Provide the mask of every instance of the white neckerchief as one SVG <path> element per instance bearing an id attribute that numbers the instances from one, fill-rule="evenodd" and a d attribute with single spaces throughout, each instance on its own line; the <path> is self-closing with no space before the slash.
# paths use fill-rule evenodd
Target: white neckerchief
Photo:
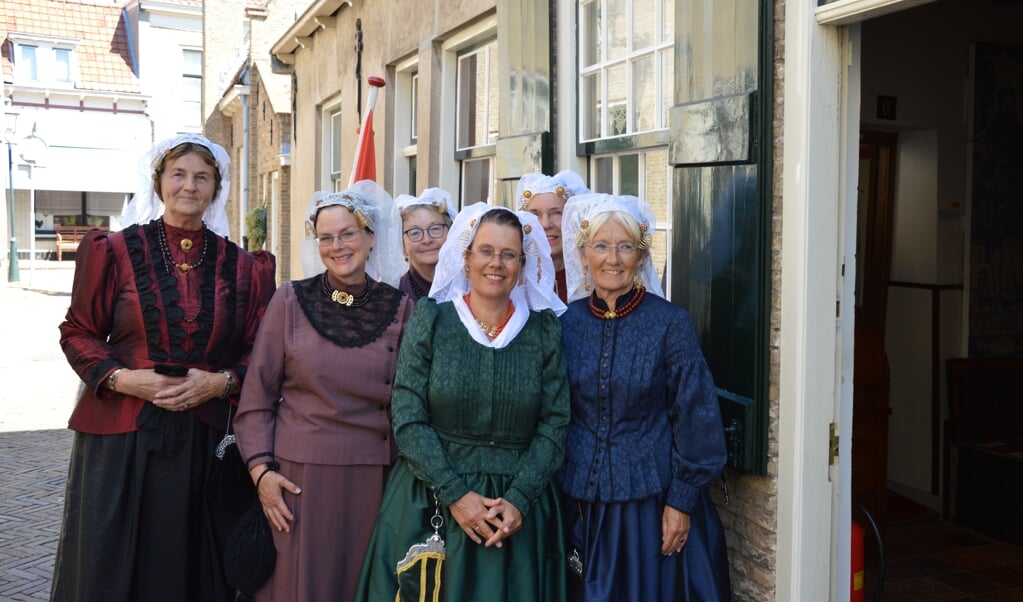
<path id="1" fill-rule="evenodd" d="M 480 344 L 490 348 L 499 349 L 508 346 L 523 329 L 529 317 L 529 310 L 525 299 L 518 286 L 512 291 L 511 300 L 513 307 L 513 314 L 498 336 L 491 341 L 482 330 L 462 296 L 455 297 L 452 301 L 462 323 L 473 340 Z"/>

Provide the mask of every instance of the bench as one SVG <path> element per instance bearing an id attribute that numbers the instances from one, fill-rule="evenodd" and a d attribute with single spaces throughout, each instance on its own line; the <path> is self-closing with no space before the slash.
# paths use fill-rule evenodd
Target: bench
<path id="1" fill-rule="evenodd" d="M 55 225 L 56 245 L 57 260 L 61 262 L 63 251 L 76 251 L 81 241 L 88 232 L 94 229 L 108 230 L 106 227 L 67 225 Z"/>

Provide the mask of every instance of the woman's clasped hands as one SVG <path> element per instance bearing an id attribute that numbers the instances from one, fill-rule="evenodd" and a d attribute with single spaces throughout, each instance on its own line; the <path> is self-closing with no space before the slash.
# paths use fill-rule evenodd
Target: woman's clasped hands
<path id="1" fill-rule="evenodd" d="M 488 498 L 474 492 L 469 492 L 450 506 L 451 514 L 471 540 L 486 547 L 502 547 L 502 541 L 522 529 L 522 515 L 518 508 L 503 498 Z"/>

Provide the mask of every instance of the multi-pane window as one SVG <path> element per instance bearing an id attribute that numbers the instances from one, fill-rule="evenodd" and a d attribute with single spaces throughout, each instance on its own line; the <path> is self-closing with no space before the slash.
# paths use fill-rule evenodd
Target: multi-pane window
<path id="1" fill-rule="evenodd" d="M 651 249 L 651 259 L 662 281 L 670 277 L 672 216 L 671 211 L 671 168 L 668 164 L 667 148 L 654 148 L 641 151 L 631 151 L 617 154 L 595 155 L 590 157 L 591 188 L 596 192 L 636 196 L 648 202 L 653 210 L 656 222 Z M 664 289 L 670 293 L 670 282 L 666 282 Z"/>
<path id="2" fill-rule="evenodd" d="M 43 43 L 15 43 L 15 76 L 17 80 L 28 83 L 63 86 L 70 86 L 74 85 L 76 70 L 74 48 L 61 45 L 51 45 Z"/>
<path id="3" fill-rule="evenodd" d="M 581 142 L 665 129 L 668 125 L 668 111 L 672 103 L 672 81 L 674 76 L 673 51 L 674 0 L 582 0 L 579 4 L 579 130 Z"/>
<path id="4" fill-rule="evenodd" d="M 202 128 L 202 50 L 183 49 L 182 59 L 181 123 L 184 128 Z"/>

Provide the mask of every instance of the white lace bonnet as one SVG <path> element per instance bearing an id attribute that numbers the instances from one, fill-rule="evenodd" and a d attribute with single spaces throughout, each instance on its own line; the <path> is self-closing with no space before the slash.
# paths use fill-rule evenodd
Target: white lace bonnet
<path id="1" fill-rule="evenodd" d="M 203 220 L 207 228 L 220 236 L 227 237 L 229 230 L 225 207 L 229 193 L 231 173 L 229 155 L 224 148 L 200 134 L 188 133 L 158 142 L 141 158 L 139 166 L 139 186 L 132 198 L 122 209 L 122 227 L 138 224 L 145 224 L 163 215 L 164 205 L 157 192 L 155 174 L 166 153 L 182 144 L 193 143 L 205 147 L 213 154 L 221 179 L 221 188 L 203 215 Z"/>
<path id="2" fill-rule="evenodd" d="M 585 290 L 585 275 L 579 249 L 589 243 L 589 239 L 594 233 L 589 231 L 589 223 L 602 213 L 619 211 L 631 215 L 639 224 L 642 240 L 637 242 L 641 248 L 649 250 L 656 223 L 652 208 L 644 201 L 637 197 L 625 195 L 619 196 L 600 193 L 590 193 L 573 197 L 566 205 L 562 225 L 562 237 L 566 245 L 564 256 L 568 299 L 572 301 L 588 296 L 589 292 Z M 648 253 L 638 274 L 641 278 L 646 291 L 664 297 L 656 270 Z M 575 249 L 571 253 L 568 248 L 569 243 Z"/>
<path id="3" fill-rule="evenodd" d="M 305 276 L 310 277 L 326 271 L 320 257 L 313 223 L 318 212 L 327 207 L 337 205 L 346 207 L 358 216 L 373 233 L 376 240 L 367 259 L 366 271 L 369 276 L 395 287 L 406 268 L 402 259 L 400 229 L 401 220 L 396 206 L 388 193 L 372 180 L 360 180 L 341 192 L 319 191 L 313 194 L 304 216 L 305 238 L 302 243 L 302 263 Z"/>
<path id="4" fill-rule="evenodd" d="M 571 197 L 590 192 L 583 180 L 578 174 L 570 170 L 563 170 L 553 176 L 549 176 L 539 173 L 526 173 L 518 181 L 516 193 L 516 205 L 519 210 L 524 210 L 534 195 L 546 193 L 554 193 L 567 202 Z"/>
<path id="5" fill-rule="evenodd" d="M 530 310 L 552 309 L 559 316 L 567 308 L 555 293 L 554 284 L 555 273 L 548 242 L 536 217 L 530 213 L 523 211 L 514 212 L 504 207 L 496 207 L 483 202 L 479 202 L 462 209 L 454 220 L 448 238 L 441 248 L 435 275 L 429 295 L 438 302 L 449 301 L 462 296 L 470 291 L 470 284 L 464 269 L 465 263 L 465 252 L 474 238 L 481 217 L 489 210 L 498 209 L 514 213 L 522 224 L 523 240 L 523 251 L 526 257 L 523 273 L 523 283 L 516 286 L 512 293 L 513 303 L 525 303 Z"/>

